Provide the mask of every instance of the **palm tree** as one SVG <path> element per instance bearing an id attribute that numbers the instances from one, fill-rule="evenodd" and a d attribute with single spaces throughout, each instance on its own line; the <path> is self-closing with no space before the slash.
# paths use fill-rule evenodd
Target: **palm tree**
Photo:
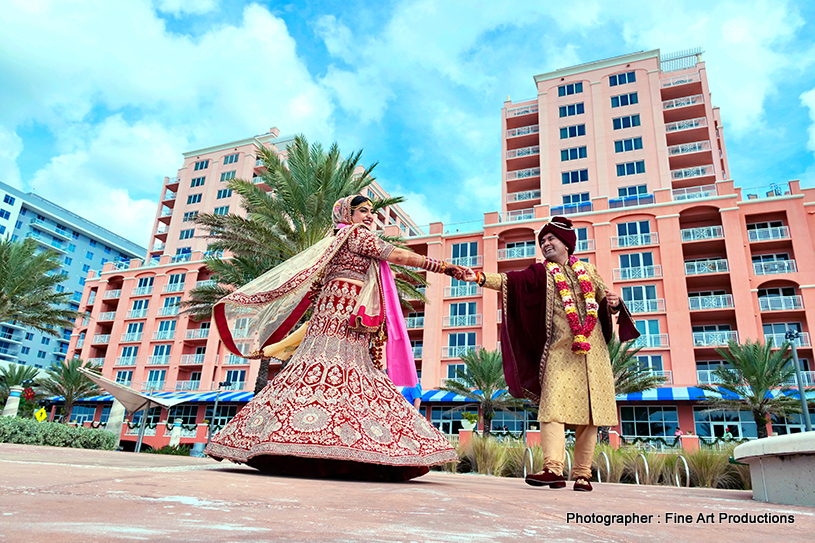
<path id="1" fill-rule="evenodd" d="M 327 236 L 333 229 L 333 204 L 342 197 L 361 192 L 375 180 L 371 175 L 376 163 L 357 174 L 361 150 L 344 160 L 336 143 L 326 152 L 320 144 L 310 145 L 304 136 L 297 136 L 289 149 L 285 162 L 274 151 L 263 148 L 258 151 L 266 169 L 261 176 L 252 180 L 231 179 L 227 186 L 239 194 L 246 214 L 201 214 L 195 221 L 209 229 L 210 249 L 217 256 L 209 257 L 207 264 L 217 284 L 197 287 L 190 292 L 190 298 L 184 305 L 195 320 L 210 319 L 213 305 L 220 299 Z M 410 270 L 395 265 L 397 288 L 403 298 L 426 299 L 413 285 L 426 283 L 421 276 Z M 261 361 L 255 388 L 256 393 L 267 385 L 269 360 Z M 404 201 L 401 197 L 373 201 L 375 210 Z M 225 251 L 230 254 L 230 258 L 220 258 Z M 389 239 L 391 243 L 399 244 L 399 240 Z"/>
<path id="2" fill-rule="evenodd" d="M 64 409 L 63 422 L 69 421 L 73 405 L 79 400 L 97 394 L 100 389 L 94 382 L 80 372 L 78 368 L 83 368 L 100 373 L 100 367 L 85 362 L 78 358 L 70 359 L 47 370 L 47 377 L 39 382 L 41 391 L 53 396 L 61 396 L 65 401 Z"/>
<path id="3" fill-rule="evenodd" d="M 608 348 L 615 382 L 615 393 L 619 395 L 646 391 L 664 384 L 666 377 L 656 375 L 643 366 L 635 356 L 643 347 L 631 348 L 636 341 L 631 341 L 623 343 L 614 335 L 608 344 Z"/>
<path id="4" fill-rule="evenodd" d="M 787 394 L 791 390 L 786 384 L 794 377 L 794 367 L 789 363 L 791 359 L 790 344 L 785 341 L 779 349 L 773 349 L 772 339 L 765 344 L 748 340 L 741 344 L 730 340 L 726 349 L 719 348 L 715 349 L 729 365 L 721 365 L 712 372 L 717 385 L 699 385 L 704 390 L 713 393 L 714 397 L 708 397 L 704 403 L 714 411 L 750 410 L 756 423 L 759 438 L 767 437 L 766 422 L 770 415 L 785 415 L 802 412 L 799 400 Z M 775 396 L 771 395 L 775 391 L 779 393 Z"/>
<path id="5" fill-rule="evenodd" d="M 56 288 L 67 276 L 61 273 L 55 273 L 60 266 L 58 253 L 51 251 L 37 252 L 38 244 L 32 239 L 26 239 L 20 242 L 7 239 L 0 239 L 0 323 L 13 320 L 19 325 L 30 327 L 44 333 L 57 337 L 61 336 L 61 328 L 73 328 L 75 319 L 81 314 L 67 307 L 71 294 L 67 292 L 56 292 Z"/>
<path id="6" fill-rule="evenodd" d="M 23 381 L 32 380 L 37 377 L 39 370 L 34 367 L 13 363 L 8 366 L 0 368 L 0 403 L 5 403 L 10 393 L 10 387 L 15 386 L 22 386 Z"/>
<path id="7" fill-rule="evenodd" d="M 460 395 L 478 404 L 479 418 L 483 421 L 484 435 L 490 435 L 491 422 L 497 410 L 510 410 L 510 408 L 519 408 L 524 406 L 525 401 L 512 397 L 508 392 L 503 370 L 502 356 L 499 351 L 490 351 L 483 349 L 468 351 L 460 356 L 466 366 L 464 370 L 457 369 L 455 379 L 448 379 L 440 390 Z"/>

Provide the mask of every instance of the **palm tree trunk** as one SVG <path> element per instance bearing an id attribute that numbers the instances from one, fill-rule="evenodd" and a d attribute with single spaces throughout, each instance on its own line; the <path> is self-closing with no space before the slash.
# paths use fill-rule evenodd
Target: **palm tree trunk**
<path id="1" fill-rule="evenodd" d="M 759 411 L 754 410 L 752 413 L 757 426 L 757 434 L 758 438 L 764 438 L 768 437 L 766 414 Z"/>
<path id="2" fill-rule="evenodd" d="M 254 394 L 258 395 L 261 390 L 266 387 L 268 383 L 268 379 L 270 362 L 271 358 L 261 358 L 257 377 L 254 389 Z"/>

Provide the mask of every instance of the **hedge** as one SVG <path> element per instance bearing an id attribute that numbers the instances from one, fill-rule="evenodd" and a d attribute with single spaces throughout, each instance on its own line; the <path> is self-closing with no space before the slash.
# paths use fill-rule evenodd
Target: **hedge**
<path id="1" fill-rule="evenodd" d="M 106 450 L 114 450 L 116 443 L 116 436 L 112 433 L 104 430 L 70 426 L 69 425 L 52 422 L 37 422 L 36 420 L 16 417 L 0 417 L 0 443 L 7 443 Z"/>

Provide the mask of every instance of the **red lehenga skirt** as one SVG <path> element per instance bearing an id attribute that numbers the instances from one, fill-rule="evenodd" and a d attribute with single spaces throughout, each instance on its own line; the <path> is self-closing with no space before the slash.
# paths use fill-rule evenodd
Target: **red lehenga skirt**
<path id="1" fill-rule="evenodd" d="M 370 334 L 351 330 L 348 324 L 360 287 L 336 279 L 324 287 L 303 340 L 288 365 L 213 438 L 205 453 L 216 459 L 230 459 L 274 474 L 335 477 L 369 480 L 407 480 L 427 473 L 430 466 L 456 460 L 455 450 L 442 434 L 405 400 L 385 374 L 373 366 L 369 352 Z"/>

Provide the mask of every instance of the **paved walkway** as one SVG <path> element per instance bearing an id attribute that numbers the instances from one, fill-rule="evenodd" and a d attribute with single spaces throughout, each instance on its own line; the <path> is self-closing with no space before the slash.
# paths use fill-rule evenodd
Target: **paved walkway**
<path id="1" fill-rule="evenodd" d="M 770 505 L 751 501 L 751 492 L 603 484 L 597 484 L 593 493 L 532 488 L 515 479 L 434 473 L 405 484 L 364 483 L 266 476 L 248 467 L 184 457 L 0 444 L 0 542 L 186 541 L 409 542 L 467 542 L 568 541 L 626 542 L 644 541 L 791 542 L 813 541 L 815 530 L 815 508 Z M 629 515 L 629 524 L 603 524 L 603 515 L 621 515 L 609 521 L 623 521 Z M 579 523 L 567 520 L 568 514 L 595 515 Z M 782 517 L 795 523 L 779 523 Z"/>

